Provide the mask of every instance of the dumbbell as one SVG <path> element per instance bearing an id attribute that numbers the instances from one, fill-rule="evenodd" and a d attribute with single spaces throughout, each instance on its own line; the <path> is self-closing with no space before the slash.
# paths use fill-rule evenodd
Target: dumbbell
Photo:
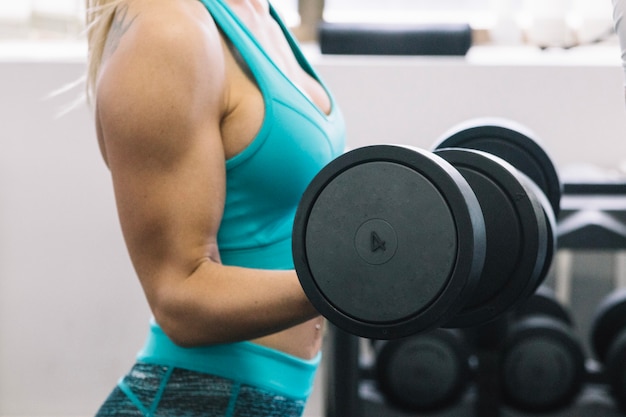
<path id="1" fill-rule="evenodd" d="M 435 147 L 435 152 L 451 163 L 468 181 L 479 200 L 485 220 L 487 248 L 499 248 L 487 252 L 479 283 L 471 298 L 448 325 L 455 327 L 465 327 L 488 322 L 527 299 L 543 281 L 551 264 L 556 245 L 556 217 L 560 209 L 561 183 L 551 159 L 530 131 L 523 126 L 507 120 L 497 119 L 481 119 L 459 125 L 447 132 Z M 533 207 L 521 205 L 524 200 Z"/>
<path id="2" fill-rule="evenodd" d="M 597 360 L 602 364 L 604 378 L 609 385 L 611 394 L 621 409 L 626 411 L 626 289 L 620 289 L 611 293 L 601 300 L 597 307 L 592 320 L 590 339 L 592 350 Z"/>
<path id="3" fill-rule="evenodd" d="M 508 329 L 503 346 L 500 370 L 502 397 L 507 404 L 519 410 L 534 413 L 552 412 L 569 405 L 576 399 L 585 382 L 585 356 L 580 342 L 574 331 L 569 313 L 556 299 L 551 289 L 542 286 L 519 308 L 515 311 L 515 316 Z"/>
<path id="4" fill-rule="evenodd" d="M 379 388 L 389 403 L 409 411 L 432 412 L 453 406 L 462 398 L 471 380 L 470 352 L 461 331 L 450 329 L 436 329 L 432 331 L 392 340 L 373 340 L 372 344 L 376 355 L 375 364 L 376 378 Z"/>
<path id="5" fill-rule="evenodd" d="M 554 248 L 553 222 L 560 198 L 560 182 L 552 161 L 530 133 L 501 120 L 486 123 L 482 120 L 447 133 L 431 150 L 395 145 L 375 145 L 355 149 L 331 161 L 311 182 L 302 197 L 294 220 L 293 239 L 294 263 L 303 289 L 317 310 L 338 327 L 355 335 L 373 339 L 400 338 L 439 327 L 460 327 L 475 326 L 492 320 L 520 303 L 538 287 L 547 271 Z"/>

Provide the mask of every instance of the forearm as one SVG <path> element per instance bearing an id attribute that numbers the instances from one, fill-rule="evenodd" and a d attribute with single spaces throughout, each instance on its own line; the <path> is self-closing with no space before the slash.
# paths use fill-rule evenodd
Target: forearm
<path id="1" fill-rule="evenodd" d="M 205 261 L 190 276 L 182 280 L 176 280 L 160 289 L 161 293 L 154 296 L 153 310 L 156 320 L 175 343 L 185 346 L 193 346 L 240 341 L 252 339 L 280 331 L 316 317 L 318 314 L 305 296 L 294 271 L 283 271 L 261 270 L 226 266 L 210 261 Z"/>

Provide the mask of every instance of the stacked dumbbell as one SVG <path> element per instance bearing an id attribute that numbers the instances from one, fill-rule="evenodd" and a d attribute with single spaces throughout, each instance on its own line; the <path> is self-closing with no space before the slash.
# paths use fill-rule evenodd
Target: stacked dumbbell
<path id="1" fill-rule="evenodd" d="M 497 375 L 487 376 L 498 381 L 496 396 L 501 397 L 504 405 L 528 414 L 543 414 L 560 410 L 569 406 L 576 400 L 585 383 L 585 358 L 581 342 L 575 332 L 571 317 L 567 309 L 558 302 L 550 288 L 542 286 L 529 299 L 507 317 L 502 338 L 497 347 L 498 365 L 496 369 Z M 433 331 L 388 341 L 377 340 L 372 342 L 376 353 L 375 370 L 379 388 L 389 403 L 412 412 L 430 413 L 454 407 L 462 400 L 471 384 L 475 384 L 481 365 L 475 356 L 480 347 L 473 344 L 472 338 L 455 329 L 437 329 Z"/>
<path id="2" fill-rule="evenodd" d="M 586 381 L 585 356 L 581 343 L 574 329 L 572 319 L 567 309 L 559 303 L 551 290 L 542 286 L 530 299 L 516 310 L 507 328 L 507 333 L 503 343 L 499 378 L 505 404 L 528 413 L 542 413 L 553 412 L 571 405 L 576 400 Z"/>
<path id="3" fill-rule="evenodd" d="M 395 340 L 372 340 L 375 357 L 374 369 L 378 388 L 390 404 L 408 411 L 430 413 L 452 407 L 461 401 L 471 383 L 474 370 L 471 364 L 472 351 L 462 332 L 456 329 L 437 329 Z"/>
<path id="4" fill-rule="evenodd" d="M 550 265 L 555 248 L 555 216 L 559 209 L 561 185 L 552 161 L 532 134 L 511 122 L 482 120 L 450 131 L 430 151 L 402 146 L 382 145 L 359 148 L 344 154 L 330 163 L 314 178 L 302 198 L 295 220 L 293 238 L 294 261 L 302 286 L 314 306 L 331 322 L 348 333 L 372 339 L 396 339 L 443 327 L 470 327 L 490 322 L 523 303 L 541 284 Z"/>
<path id="5" fill-rule="evenodd" d="M 505 400 L 512 407 L 530 413 L 545 413 L 565 408 L 577 400 L 582 389 L 589 384 L 608 392 L 622 413 L 626 412 L 626 289 L 619 289 L 606 296 L 598 305 L 591 324 L 590 341 L 592 352 L 601 366 L 598 371 L 594 367 L 586 369 L 582 345 L 573 329 L 570 315 L 556 300 L 551 292 L 545 288 L 541 288 L 516 312 L 504 344 L 500 379 Z"/>
<path id="6" fill-rule="evenodd" d="M 592 323 L 590 339 L 593 352 L 596 358 L 602 365 L 602 381 L 608 385 L 610 393 L 622 411 L 626 412 L 626 289 L 618 289 L 604 298 L 597 307 Z"/>

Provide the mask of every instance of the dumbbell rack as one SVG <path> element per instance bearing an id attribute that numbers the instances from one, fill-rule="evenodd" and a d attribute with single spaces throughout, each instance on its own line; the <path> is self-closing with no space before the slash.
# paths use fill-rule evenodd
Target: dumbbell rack
<path id="1" fill-rule="evenodd" d="M 516 411 L 504 406 L 500 401 L 497 374 L 498 353 L 487 345 L 476 353 L 482 366 L 479 368 L 473 385 L 460 403 L 442 411 L 426 414 L 406 411 L 386 402 L 377 391 L 376 382 L 370 369 L 362 364 L 359 359 L 362 339 L 331 326 L 326 353 L 326 417 L 528 417 L 532 415 Z M 615 406 L 611 398 L 606 393 L 603 387 L 589 384 L 573 405 L 567 409 L 548 414 L 540 414 L 545 417 L 621 417 L 625 416 Z M 491 337 L 497 337 L 496 333 L 490 332 Z"/>
<path id="2" fill-rule="evenodd" d="M 326 351 L 326 400 L 325 407 L 326 417 L 529 417 L 536 414 L 523 413 L 505 406 L 499 399 L 498 362 L 498 352 L 495 347 L 504 334 L 504 319 L 483 329 L 476 329 L 478 341 L 476 352 L 479 365 L 472 386 L 460 403 L 435 413 L 421 414 L 400 409 L 388 403 L 378 391 L 370 365 L 361 360 L 364 339 L 346 333 L 330 325 Z M 585 197 L 591 195 L 626 196 L 626 184 L 566 184 L 561 219 L 565 217 L 571 218 L 571 214 L 580 212 L 573 225 L 571 221 L 561 230 L 562 221 L 559 221 L 558 249 L 589 249 L 622 250 L 626 248 L 626 235 L 619 230 L 613 230 L 584 215 L 588 207 Z M 591 366 L 588 370 L 588 380 L 583 391 L 569 408 L 542 415 L 546 417 L 617 417 L 626 415 L 616 407 L 601 380 L 601 375 Z M 596 199 L 592 205 L 592 212 L 602 212 L 603 202 Z M 617 208 L 621 215 L 626 215 L 626 205 Z M 616 210 L 616 206 L 610 202 L 608 211 Z M 568 197 L 572 197 L 573 204 L 569 204 Z"/>

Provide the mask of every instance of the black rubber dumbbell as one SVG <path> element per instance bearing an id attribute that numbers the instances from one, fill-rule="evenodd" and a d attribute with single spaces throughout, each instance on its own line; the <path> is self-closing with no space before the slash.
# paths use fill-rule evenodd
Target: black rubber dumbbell
<path id="1" fill-rule="evenodd" d="M 435 145 L 434 152 L 401 146 L 385 145 L 369 146 L 353 150 L 332 161 L 315 177 L 302 197 L 294 222 L 293 241 L 294 263 L 302 286 L 314 306 L 327 318 L 344 331 L 371 339 L 400 338 L 439 327 L 462 327 L 475 326 L 492 320 L 524 301 L 542 282 L 554 252 L 554 218 L 559 206 L 560 182 L 550 158 L 531 135 L 503 122 L 466 126 L 453 132 Z"/>
<path id="2" fill-rule="evenodd" d="M 409 411 L 432 412 L 453 406 L 463 397 L 471 380 L 472 370 L 470 366 L 470 352 L 461 332 L 449 329 L 437 329 L 432 331 L 394 340 L 376 340 L 372 342 L 376 355 L 375 363 L 376 377 L 380 389 L 389 403 Z"/>
<path id="3" fill-rule="evenodd" d="M 591 326 L 591 346 L 596 358 L 602 365 L 602 374 L 609 385 L 611 394 L 622 410 L 626 412 L 626 289 L 619 289 L 603 298 L 596 309 Z"/>
<path id="4" fill-rule="evenodd" d="M 577 397 L 585 383 L 585 358 L 582 346 L 572 326 L 572 321 L 568 312 L 556 299 L 552 291 L 546 287 L 540 287 L 534 295 L 516 311 L 503 345 L 501 371 L 500 375 L 503 400 L 509 405 L 523 411 L 537 413 L 551 412 L 570 405 Z"/>
<path id="5" fill-rule="evenodd" d="M 561 184 L 553 163 L 535 135 L 523 126 L 508 120 L 496 119 L 480 119 L 458 125 L 443 135 L 434 148 L 435 152 L 451 163 L 467 180 L 478 197 L 485 220 L 487 244 L 487 254 L 478 286 L 471 299 L 448 325 L 455 327 L 475 326 L 491 321 L 525 301 L 543 281 L 551 265 L 556 246 L 556 217 L 560 209 Z M 521 204 L 527 197 L 532 204 L 534 211 L 525 211 Z"/>

